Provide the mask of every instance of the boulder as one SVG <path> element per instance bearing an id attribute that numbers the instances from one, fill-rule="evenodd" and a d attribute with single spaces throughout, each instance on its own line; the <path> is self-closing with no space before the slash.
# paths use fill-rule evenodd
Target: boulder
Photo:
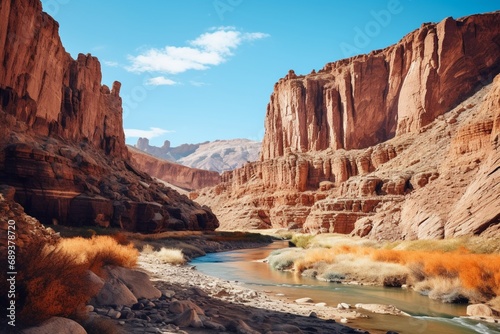
<path id="1" fill-rule="evenodd" d="M 31 327 L 22 331 L 23 334 L 52 334 L 56 333 L 61 334 L 88 334 L 85 330 L 81 325 L 74 321 L 70 319 L 59 317 L 52 317 L 41 324 L 35 327 Z"/>
<path id="2" fill-rule="evenodd" d="M 467 306 L 466 313 L 468 316 L 479 317 L 493 317 L 494 313 L 492 309 L 487 305 L 483 304 L 472 304 Z"/>

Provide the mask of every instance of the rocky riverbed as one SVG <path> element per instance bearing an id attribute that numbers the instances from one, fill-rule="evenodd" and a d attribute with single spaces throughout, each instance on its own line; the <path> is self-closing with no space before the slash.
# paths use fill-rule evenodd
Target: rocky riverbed
<path id="1" fill-rule="evenodd" d="M 140 256 L 140 267 L 149 272 L 155 286 L 162 291 L 162 296 L 155 300 L 141 300 L 134 310 L 126 308 L 126 312 L 135 311 L 134 318 L 118 321 L 128 333 L 223 333 L 227 332 L 250 333 L 365 333 L 365 331 L 350 328 L 339 323 L 345 319 L 352 319 L 363 315 L 351 309 L 344 310 L 313 303 L 307 300 L 298 300 L 292 303 L 270 291 L 260 292 L 243 287 L 237 282 L 226 281 L 205 275 L 195 270 L 194 266 L 176 266 L 155 263 L 145 256 Z"/>

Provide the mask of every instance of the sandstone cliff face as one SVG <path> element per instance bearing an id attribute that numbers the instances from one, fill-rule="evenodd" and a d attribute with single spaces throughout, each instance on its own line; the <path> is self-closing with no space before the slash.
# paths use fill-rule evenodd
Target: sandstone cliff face
<path id="1" fill-rule="evenodd" d="M 42 10 L 40 1 L 2 1 L 0 9 L 0 57 L 1 61 L 0 82 L 0 101 L 5 112 L 23 123 L 36 134 L 48 136 L 59 136 L 75 142 L 88 142 L 90 146 L 102 150 L 108 155 L 123 158 L 127 157 L 122 121 L 121 99 L 119 96 L 120 84 L 115 82 L 111 90 L 105 86 L 101 86 L 101 75 L 100 64 L 96 57 L 80 54 L 77 60 L 73 60 L 62 45 L 58 33 L 59 24 Z"/>
<path id="2" fill-rule="evenodd" d="M 15 200 L 23 205 L 27 213 L 46 223 L 58 222 L 62 224 L 77 225 L 97 223 L 104 226 L 115 225 L 130 230 L 152 232 L 164 229 L 215 229 L 218 225 L 217 219 L 208 208 L 204 208 L 172 190 L 154 182 L 149 176 L 130 165 L 122 124 L 122 112 L 119 83 L 115 82 L 111 89 L 101 83 L 100 63 L 95 57 L 80 54 L 75 61 L 65 51 L 58 34 L 58 23 L 44 13 L 39 0 L 0 1 L 0 131 L 4 134 L 0 139 L 0 182 L 16 187 Z"/>
<path id="3" fill-rule="evenodd" d="M 129 151 L 131 156 L 131 160 L 137 168 L 151 175 L 176 186 L 187 190 L 191 190 L 214 186 L 220 182 L 220 176 L 217 172 L 192 168 L 175 163 L 166 160 L 162 160 L 133 148 L 130 148 Z"/>
<path id="4" fill-rule="evenodd" d="M 267 111 L 265 122 L 266 129 L 261 157 L 265 160 L 283 156 L 289 148 L 294 152 L 322 151 L 329 148 L 350 150 L 370 147 L 405 132 L 415 132 L 455 106 L 471 93 L 474 88 L 491 79 L 500 71 L 500 39 L 498 33 L 500 13 L 470 16 L 458 21 L 448 18 L 437 24 L 425 24 L 419 29 L 406 36 L 397 44 L 382 50 L 328 64 L 319 72 L 299 77 L 292 71 L 275 85 Z"/>
<path id="5" fill-rule="evenodd" d="M 266 115 L 266 130 L 261 161 L 224 174 L 220 185 L 190 194 L 198 201 L 211 206 L 221 221 L 221 228 L 266 227 L 300 229 L 310 232 L 335 232 L 387 239 L 443 238 L 467 234 L 494 235 L 500 228 L 499 212 L 500 201 L 498 165 L 499 161 L 498 113 L 500 78 L 488 85 L 499 71 L 500 13 L 473 16 L 457 21 L 447 19 L 436 25 L 426 24 L 389 48 L 327 65 L 321 72 L 297 77 L 292 71 L 276 84 Z"/>

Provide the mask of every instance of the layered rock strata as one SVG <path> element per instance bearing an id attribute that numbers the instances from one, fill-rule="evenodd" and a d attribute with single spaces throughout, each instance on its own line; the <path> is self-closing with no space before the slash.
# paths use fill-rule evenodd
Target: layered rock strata
<path id="1" fill-rule="evenodd" d="M 409 34 L 396 44 L 385 49 L 328 64 L 316 73 L 298 76 L 291 70 L 287 76 L 276 83 L 267 108 L 265 123 L 266 130 L 262 148 L 262 158 L 266 160 L 285 155 L 288 148 L 295 152 L 321 151 L 329 148 L 350 150 L 370 147 L 401 134 L 418 131 L 459 103 L 476 88 L 491 80 L 500 70 L 499 12 L 468 17 L 458 20 L 447 18 L 437 24 L 424 24 L 417 30 Z"/>
<path id="2" fill-rule="evenodd" d="M 133 148 L 129 148 L 131 160 L 137 168 L 151 175 L 176 186 L 188 190 L 193 190 L 207 187 L 214 186 L 220 182 L 220 176 L 218 172 L 187 167 L 179 164 L 158 158 Z"/>
<path id="3" fill-rule="evenodd" d="M 500 70 L 500 12 L 473 16 L 455 21 L 449 18 L 437 24 L 426 24 L 389 48 L 326 65 L 320 72 L 298 77 L 292 71 L 277 83 L 266 113 L 266 128 L 261 161 L 222 175 L 223 182 L 218 186 L 192 193 L 192 198 L 211 206 L 221 220 L 222 229 L 265 227 L 303 229 L 310 232 L 340 232 L 387 239 L 441 238 L 470 234 L 492 235 L 500 229 L 499 210 L 500 205 L 498 163 L 498 111 L 500 79 L 492 80 Z"/>
<path id="4" fill-rule="evenodd" d="M 42 11 L 41 1 L 36 0 L 2 1 L 0 5 L 0 131 L 4 134 L 0 139 L 0 182 L 16 187 L 15 199 L 24 206 L 26 212 L 37 218 L 43 223 L 56 223 L 72 225 L 97 224 L 104 226 L 120 226 L 126 229 L 150 232 L 166 229 L 215 229 L 218 225 L 217 219 L 210 210 L 191 201 L 186 197 L 153 181 L 148 175 L 138 170 L 131 164 L 124 138 L 120 92 L 120 83 L 114 82 L 111 88 L 101 84 L 100 62 L 93 56 L 80 54 L 75 61 L 65 50 L 58 35 L 58 22 Z"/>

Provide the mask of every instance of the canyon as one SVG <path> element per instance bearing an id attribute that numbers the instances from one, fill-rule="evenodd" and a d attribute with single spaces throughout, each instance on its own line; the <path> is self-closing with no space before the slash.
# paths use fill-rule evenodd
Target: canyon
<path id="1" fill-rule="evenodd" d="M 184 144 L 177 147 L 172 147 L 167 139 L 162 147 L 150 145 L 148 138 L 140 138 L 135 146 L 128 146 L 131 159 L 138 168 L 151 175 L 168 183 L 186 190 L 190 191 L 206 187 L 214 186 L 220 183 L 220 172 L 229 171 L 241 166 L 250 161 L 254 161 L 258 159 L 261 143 L 245 139 L 219 140 L 197 144 Z"/>
<path id="2" fill-rule="evenodd" d="M 76 226 L 96 224 L 104 227 L 113 226 L 128 230 L 152 233 L 168 229 L 212 230 L 218 227 L 218 220 L 209 208 L 193 202 L 186 197 L 156 181 L 132 163 L 125 141 L 122 118 L 121 84 L 115 80 L 111 88 L 101 84 L 101 68 L 98 59 L 90 55 L 79 54 L 75 60 L 65 51 L 58 33 L 59 24 L 42 10 L 41 2 L 32 0 L 2 1 L 0 7 L 0 130 L 4 134 L 0 140 L 0 183 L 11 187 L 12 197 L 25 208 L 26 213 L 36 218 L 43 224 L 58 224 Z"/>
<path id="3" fill-rule="evenodd" d="M 447 18 L 436 24 L 426 23 L 390 47 L 325 65 L 320 71 L 298 76 L 292 70 L 275 84 L 265 118 L 265 131 L 260 160 L 223 174 L 221 184 L 192 192 L 189 197 L 212 208 L 220 221 L 221 229 L 283 228 L 314 233 L 331 232 L 357 235 L 378 239 L 419 239 L 452 237 L 468 234 L 494 236 L 500 229 L 499 117 L 500 107 L 500 12 L 469 16 L 458 20 Z"/>

